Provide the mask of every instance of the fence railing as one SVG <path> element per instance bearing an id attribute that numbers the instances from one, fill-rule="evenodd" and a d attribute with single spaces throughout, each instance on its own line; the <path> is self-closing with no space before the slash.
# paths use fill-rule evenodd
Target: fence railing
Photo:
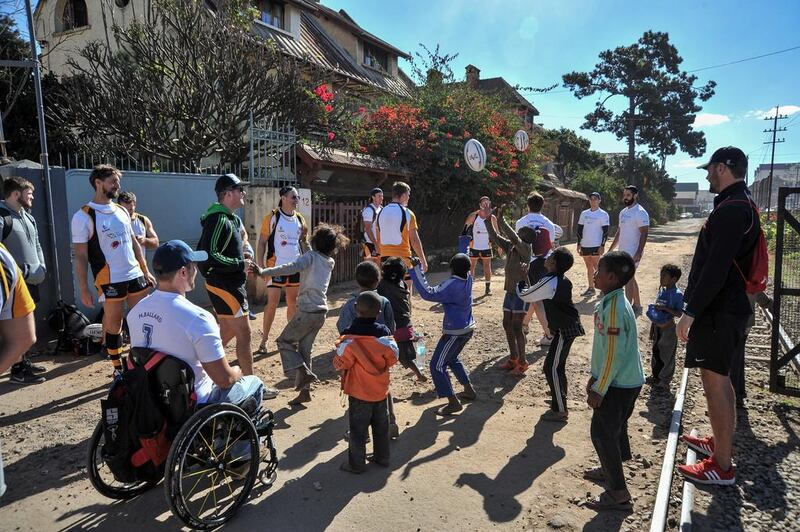
<path id="1" fill-rule="evenodd" d="M 50 158 L 50 165 L 59 166 L 69 169 L 90 169 L 99 164 L 110 164 L 123 171 L 174 173 L 194 173 L 210 175 L 229 173 L 234 173 L 238 176 L 242 176 L 243 166 L 239 164 L 210 164 L 202 165 L 200 161 L 182 161 L 156 156 L 135 157 L 130 155 L 100 155 L 92 153 L 58 153 Z"/>
<path id="2" fill-rule="evenodd" d="M 324 203 L 314 203 L 312 207 L 312 226 L 316 226 L 316 224 L 322 222 L 334 225 L 339 225 L 343 227 L 347 236 L 353 241 L 356 236 L 358 214 L 364 207 L 364 203 L 360 202 L 348 202 Z"/>

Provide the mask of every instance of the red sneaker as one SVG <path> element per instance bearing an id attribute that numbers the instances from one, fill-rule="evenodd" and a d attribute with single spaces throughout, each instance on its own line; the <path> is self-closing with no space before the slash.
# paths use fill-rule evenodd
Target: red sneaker
<path id="1" fill-rule="evenodd" d="M 681 438 L 688 446 L 697 452 L 710 457 L 714 451 L 714 444 L 713 437 L 699 438 L 684 433 Z"/>
<path id="2" fill-rule="evenodd" d="M 510 358 L 508 360 L 499 366 L 500 369 L 507 370 L 512 370 L 517 367 L 516 366 L 516 361 L 517 360 Z"/>
<path id="3" fill-rule="evenodd" d="M 686 479 L 698 484 L 711 485 L 731 485 L 735 484 L 735 468 L 732 464 L 728 471 L 723 471 L 713 458 L 709 457 L 693 465 L 682 465 L 678 466 L 678 470 Z"/>

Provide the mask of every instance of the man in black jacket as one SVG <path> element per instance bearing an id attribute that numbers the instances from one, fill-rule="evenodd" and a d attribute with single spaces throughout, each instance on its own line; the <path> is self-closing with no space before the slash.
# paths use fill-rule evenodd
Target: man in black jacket
<path id="1" fill-rule="evenodd" d="M 727 147 L 716 150 L 709 162 L 698 168 L 706 169 L 711 192 L 716 192 L 715 206 L 699 235 L 685 293 L 685 311 L 677 326 L 677 336 L 687 344 L 685 367 L 699 367 L 707 401 L 713 437 L 699 438 L 684 435 L 683 439 L 691 447 L 709 457 L 692 466 L 680 466 L 679 471 L 689 479 L 702 484 L 729 485 L 735 483 L 735 469 L 732 463 L 732 442 L 735 425 L 735 398 L 729 375 L 732 358 L 743 339 L 748 317 L 752 312 L 745 289 L 745 277 L 748 273 L 760 232 L 760 221 L 744 180 L 747 172 L 747 158 L 739 148 Z"/>
<path id="2" fill-rule="evenodd" d="M 200 270 L 206 280 L 206 288 L 219 321 L 223 346 L 235 337 L 237 342 L 236 349 L 238 362 L 244 375 L 253 375 L 253 359 L 251 349 L 251 331 L 248 316 L 248 305 L 245 287 L 247 272 L 252 262 L 251 258 L 245 258 L 242 221 L 234 212 L 243 206 L 246 193 L 243 187 L 248 184 L 233 174 L 226 174 L 217 179 L 215 189 L 218 199 L 201 218 L 202 232 L 198 248 L 208 253 L 208 260 L 200 264 Z"/>

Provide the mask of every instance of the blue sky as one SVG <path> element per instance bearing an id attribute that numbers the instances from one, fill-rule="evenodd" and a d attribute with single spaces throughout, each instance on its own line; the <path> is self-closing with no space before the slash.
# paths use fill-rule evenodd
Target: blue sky
<path id="1" fill-rule="evenodd" d="M 481 69 L 481 78 L 501 76 L 514 85 L 542 87 L 561 82 L 561 75 L 572 70 L 592 70 L 600 51 L 635 42 L 645 30 L 666 31 L 684 59 L 683 68 L 691 70 L 733 61 L 800 45 L 797 23 L 800 19 L 800 4 L 797 0 L 769 1 L 720 1 L 542 0 L 398 0 L 383 2 L 372 0 L 322 0 L 327 7 L 345 10 L 365 29 L 404 51 L 419 51 L 418 42 L 431 47 L 440 44 L 442 52 L 460 54 L 453 64 L 456 76 L 463 76 L 464 67 L 471 63 Z M 698 72 L 699 84 L 711 79 L 717 82 L 716 96 L 704 104 L 699 119 L 711 150 L 724 145 L 738 145 L 749 155 L 751 171 L 760 163 L 769 163 L 769 146 L 761 143 L 769 139 L 763 130 L 772 126 L 762 118 L 776 105 L 784 106 L 790 118 L 778 122 L 789 130 L 778 135 L 787 140 L 776 148 L 776 162 L 800 162 L 800 48 L 793 51 L 735 65 Z M 595 97 L 578 100 L 559 85 L 550 95 L 528 94 L 542 115 L 537 120 L 549 129 L 564 126 L 578 131 L 584 115 L 594 107 Z M 680 181 L 705 182 L 705 172 L 693 169 L 699 162 L 680 152 L 667 160 L 667 170 Z M 594 149 L 602 151 L 625 151 L 625 145 L 610 134 L 579 130 L 580 134 L 590 139 Z"/>

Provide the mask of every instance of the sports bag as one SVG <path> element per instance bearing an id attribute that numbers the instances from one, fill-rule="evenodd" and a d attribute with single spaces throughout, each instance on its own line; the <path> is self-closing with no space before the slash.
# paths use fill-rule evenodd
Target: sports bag
<path id="1" fill-rule="evenodd" d="M 132 348 L 125 370 L 113 384 L 106 399 L 101 400 L 101 408 L 104 439 L 101 456 L 117 481 L 126 483 L 137 482 L 156 482 L 162 478 L 166 459 L 173 439 L 182 425 L 195 409 L 197 402 L 194 386 L 194 371 L 184 361 L 160 352 L 144 348 Z"/>
<path id="2" fill-rule="evenodd" d="M 70 351 L 75 355 L 80 356 L 88 354 L 90 340 L 86 336 L 84 332 L 86 326 L 91 323 L 88 317 L 81 312 L 75 305 L 65 303 L 62 299 L 56 303 L 56 308 L 51 311 L 47 318 L 48 325 L 52 331 L 57 334 L 56 352 L 63 351 Z"/>

